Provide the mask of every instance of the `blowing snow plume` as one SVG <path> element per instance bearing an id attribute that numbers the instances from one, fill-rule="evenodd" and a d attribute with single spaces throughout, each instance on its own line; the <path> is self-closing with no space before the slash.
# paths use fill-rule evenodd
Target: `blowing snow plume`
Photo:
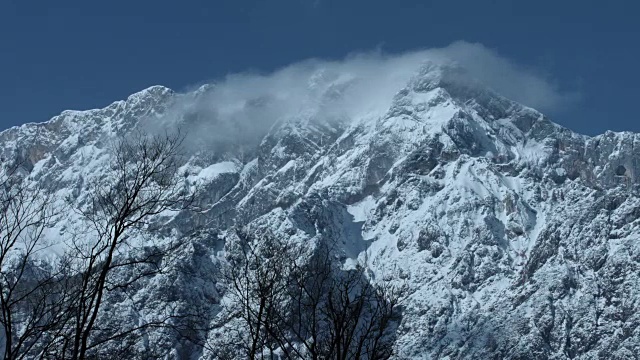
<path id="1" fill-rule="evenodd" d="M 171 128 L 179 124 L 188 134 L 188 144 L 195 150 L 206 148 L 219 152 L 234 152 L 240 149 L 254 148 L 275 123 L 290 121 L 315 121 L 320 123 L 347 122 L 369 118 L 376 119 L 388 109 L 395 94 L 406 85 L 409 80 L 424 63 L 454 64 L 466 69 L 471 79 L 480 82 L 504 96 L 529 106 L 545 111 L 554 110 L 576 99 L 576 94 L 561 91 L 547 78 L 531 70 L 519 66 L 482 45 L 465 42 L 456 42 L 444 48 L 429 49 L 392 55 L 375 52 L 353 54 L 340 61 L 329 61 L 314 59 L 293 64 L 268 74 L 245 73 L 229 75 L 222 80 L 180 97 L 160 121 L 153 121 L 154 130 Z"/>

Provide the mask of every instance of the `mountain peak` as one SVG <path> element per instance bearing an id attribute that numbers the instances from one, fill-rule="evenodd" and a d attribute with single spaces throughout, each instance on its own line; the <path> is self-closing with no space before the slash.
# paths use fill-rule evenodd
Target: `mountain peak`
<path id="1" fill-rule="evenodd" d="M 322 95 L 323 106 L 312 107 L 303 95 L 267 108 L 260 97 L 241 96 L 240 116 L 228 116 L 214 110 L 191 121 L 185 107 L 177 106 L 170 114 L 187 118 L 189 155 L 181 168 L 187 184 L 198 183 L 197 213 L 177 212 L 170 222 L 163 213 L 150 222 L 164 240 L 196 223 L 215 236 L 188 236 L 169 270 L 129 290 L 136 299 L 157 299 L 148 316 L 163 316 L 166 304 L 181 303 L 180 309 L 202 309 L 203 328 L 219 323 L 218 312 L 226 303 L 223 278 L 215 278 L 223 265 L 227 229 L 245 225 L 259 233 L 300 241 L 333 240 L 346 265 L 358 262 L 368 268 L 372 280 L 406 288 L 401 327 L 396 331 L 398 358 L 565 358 L 570 352 L 581 358 L 597 358 L 610 353 L 612 358 L 634 358 L 616 350 L 638 349 L 638 336 L 619 337 L 620 329 L 639 329 L 640 319 L 632 311 L 640 302 L 639 273 L 640 193 L 640 135 L 608 132 L 595 138 L 580 136 L 551 122 L 539 112 L 499 95 L 455 63 L 425 62 L 408 82 L 406 74 L 372 101 L 378 105 L 369 117 L 356 110 L 343 124 L 335 109 L 360 98 L 343 94 L 358 86 L 358 81 L 319 72 L 310 85 Z M 0 133 L 0 156 L 22 166 L 26 181 L 38 182 L 47 191 L 65 198 L 81 198 L 91 180 L 109 175 L 107 143 L 175 105 L 172 89 L 154 85 L 100 110 L 64 113 L 46 124 L 29 124 Z M 152 329 L 149 337 L 161 345 L 138 344 L 142 349 L 152 345 L 167 351 L 186 348 L 173 333 Z M 274 121 L 287 118 L 293 108 L 309 111 L 309 107 L 323 116 L 297 116 L 294 121 L 278 121 L 269 131 L 257 128 L 271 123 L 254 123 L 270 115 Z M 77 225 L 73 217 L 61 217 L 48 233 L 55 241 Z M 113 321 L 131 328 L 144 321 L 138 313 L 113 311 Z M 197 335 L 214 342 L 219 333 L 238 331 L 233 323 Z M 228 105 L 227 98 L 201 97 L 207 106 Z M 110 309 L 120 309 L 119 296 L 111 296 L 106 300 Z M 264 135 L 256 150 L 242 143 Z M 205 94 L 211 87 L 202 87 L 184 98 Z M 193 358 L 208 358 L 194 350 Z M 177 272 L 186 280 L 175 281 Z"/>
<path id="2" fill-rule="evenodd" d="M 472 88 L 483 87 L 466 69 L 454 62 L 447 62 L 439 63 L 432 61 L 426 61 L 418 70 L 416 74 L 412 79 L 410 83 L 413 88 L 417 91 L 429 91 L 439 87 L 448 88 L 453 86 L 458 87 L 462 86 Z"/>
<path id="3" fill-rule="evenodd" d="M 170 96 L 174 94 L 173 90 L 167 87 L 160 85 L 154 85 L 147 88 L 137 92 L 129 96 L 126 101 L 129 102 L 133 102 L 138 101 L 142 99 L 149 98 L 164 98 Z"/>

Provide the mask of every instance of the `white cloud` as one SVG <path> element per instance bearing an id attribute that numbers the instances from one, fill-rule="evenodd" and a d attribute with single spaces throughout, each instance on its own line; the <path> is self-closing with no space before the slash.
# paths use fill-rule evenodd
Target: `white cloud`
<path id="1" fill-rule="evenodd" d="M 350 119 L 383 112 L 388 108 L 393 97 L 408 81 L 424 62 L 455 62 L 467 69 L 471 75 L 504 96 L 543 111 L 554 111 L 575 99 L 575 94 L 561 92 L 550 80 L 503 57 L 482 45 L 463 42 L 457 42 L 443 48 L 421 50 L 398 54 L 385 54 L 380 51 L 353 54 L 340 61 L 330 61 L 314 59 L 297 63 L 268 74 L 243 73 L 230 75 L 207 90 L 196 99 L 186 97 L 171 110 L 165 120 L 170 122 L 185 116 L 189 119 L 188 131 L 196 147 L 202 144 L 222 144 L 227 147 L 245 143 L 252 143 L 261 138 L 272 124 L 280 119 L 293 118 L 330 119 L 335 118 Z"/>
<path id="2" fill-rule="evenodd" d="M 470 74 L 500 94 L 515 101 L 542 111 L 555 111 L 572 104 L 579 99 L 579 93 L 574 91 L 570 92 L 561 91 L 553 81 L 532 69 L 521 66 L 478 43 L 470 43 L 460 41 L 441 49 L 435 49 L 430 51 L 453 60 L 469 71 Z"/>

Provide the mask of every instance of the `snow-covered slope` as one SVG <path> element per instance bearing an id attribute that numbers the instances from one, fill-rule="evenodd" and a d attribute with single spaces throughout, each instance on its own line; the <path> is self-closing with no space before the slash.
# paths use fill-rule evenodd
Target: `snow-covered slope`
<path id="1" fill-rule="evenodd" d="M 640 205 L 640 134 L 608 132 L 596 137 L 581 136 L 549 121 L 543 114 L 502 97 L 470 79 L 461 68 L 426 63 L 390 101 L 390 106 L 382 111 L 326 121 L 304 112 L 277 121 L 254 148 L 191 147 L 183 168 L 189 178 L 204 184 L 197 203 L 205 210 L 192 217 L 174 213 L 166 226 L 178 228 L 195 223 L 206 226 L 212 236 L 191 240 L 182 247 L 171 272 L 143 281 L 125 301 L 114 295 L 107 316 L 112 321 L 135 321 L 173 304 L 179 308 L 204 310 L 203 326 L 215 319 L 224 287 L 217 275 L 226 228 L 248 224 L 303 241 L 323 236 L 343 245 L 345 262 L 358 260 L 369 264 L 372 280 L 402 284 L 408 289 L 402 323 L 397 331 L 396 357 L 402 359 L 635 359 L 640 352 Z M 176 94 L 164 87 L 152 87 L 101 110 L 65 112 L 46 123 L 24 125 L 0 133 L 0 152 L 5 163 L 20 162 L 30 181 L 39 181 L 60 196 L 81 199 L 85 186 L 102 173 L 110 140 L 163 116 L 179 99 L 198 96 L 207 89 L 191 94 Z M 160 349 L 171 359 L 206 356 L 168 331 L 160 330 L 139 346 Z M 127 302 L 150 304 L 145 314 L 130 314 Z M 208 120 L 172 112 L 187 129 L 193 121 Z M 62 219 L 50 236 L 64 236 L 63 231 L 74 219 Z M 341 96 L 335 87 L 329 87 L 326 96 Z"/>

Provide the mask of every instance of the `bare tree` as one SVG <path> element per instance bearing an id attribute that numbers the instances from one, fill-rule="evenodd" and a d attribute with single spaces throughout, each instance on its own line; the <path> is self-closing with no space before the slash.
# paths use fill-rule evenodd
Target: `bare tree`
<path id="1" fill-rule="evenodd" d="M 23 177 L 16 172 L 17 166 L 3 171 L 0 181 L 0 320 L 4 333 L 4 359 L 21 359 L 31 355 L 34 348 L 43 338 L 44 334 L 61 322 L 62 295 L 58 293 L 56 285 L 58 278 L 54 269 L 40 259 L 43 251 L 48 244 L 43 237 L 43 233 L 51 224 L 56 214 L 53 197 L 40 187 L 33 185 L 29 186 Z"/>
<path id="2" fill-rule="evenodd" d="M 399 320 L 399 308 L 400 292 L 389 286 L 371 284 L 365 275 L 364 268 L 360 266 L 350 270 L 343 270 L 336 261 L 330 247 L 322 242 L 311 251 L 269 235 L 255 239 L 240 231 L 235 244 L 231 242 L 229 261 L 225 274 L 229 286 L 228 291 L 231 307 L 228 320 L 239 322 L 242 326 L 221 344 L 217 344 L 218 354 L 242 351 L 244 357 L 251 359 L 263 358 L 306 359 L 388 359 L 392 354 L 395 327 Z"/>
<path id="3" fill-rule="evenodd" d="M 228 258 L 228 263 L 223 275 L 227 282 L 229 287 L 228 291 L 232 300 L 232 307 L 224 322 L 239 318 L 242 323 L 241 328 L 232 328 L 233 335 L 228 338 L 223 347 L 214 352 L 217 356 L 227 358 L 221 353 L 234 354 L 242 353 L 247 359 L 256 359 L 266 348 L 273 352 L 278 346 L 278 339 L 272 336 L 273 327 L 277 320 L 278 302 L 286 301 L 287 283 L 284 279 L 283 273 L 286 269 L 279 254 L 284 250 L 280 243 L 273 242 L 265 243 L 259 248 L 243 231 L 237 231 L 238 241 L 229 245 L 238 247 L 231 251 L 233 255 Z"/>
<path id="4" fill-rule="evenodd" d="M 144 246 L 134 249 L 133 238 L 144 235 L 153 217 L 165 211 L 183 209 L 191 204 L 193 194 L 178 176 L 180 146 L 183 138 L 180 134 L 151 137 L 138 133 L 130 137 L 118 141 L 114 147 L 109 172 L 93 186 L 85 204 L 76 210 L 87 225 L 87 232 L 81 236 L 74 236 L 69 245 L 70 249 L 65 260 L 68 285 L 73 290 L 65 311 L 71 315 L 71 320 L 56 330 L 51 336 L 56 339 L 55 344 L 46 349 L 47 356 L 60 358 L 85 359 L 108 342 L 122 341 L 140 333 L 144 328 L 159 326 L 165 321 L 147 323 L 130 329 L 123 329 L 119 326 L 95 327 L 102 311 L 106 293 L 127 288 L 142 278 L 156 274 L 160 271 L 163 258 L 176 244 L 168 246 Z"/>

